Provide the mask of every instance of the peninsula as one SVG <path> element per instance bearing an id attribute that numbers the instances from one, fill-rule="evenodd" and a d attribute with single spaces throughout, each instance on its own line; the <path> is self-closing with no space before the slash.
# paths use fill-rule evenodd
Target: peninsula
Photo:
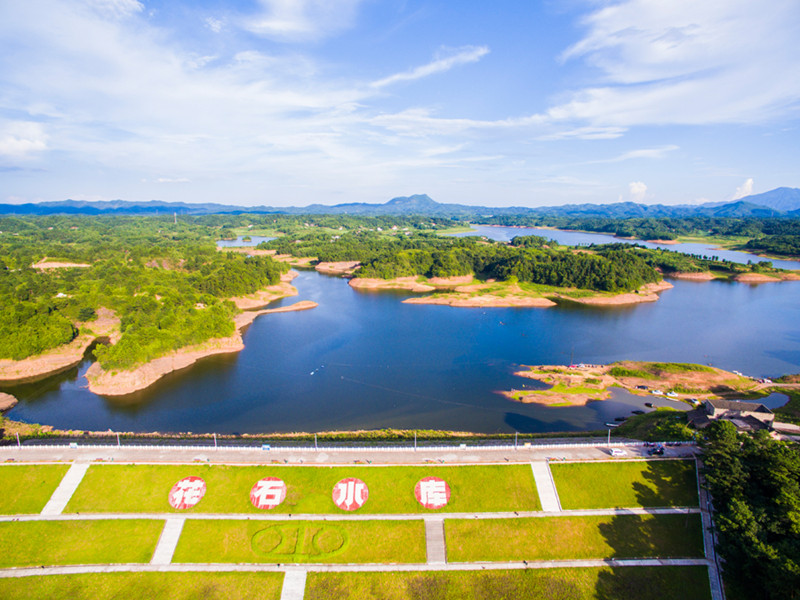
<path id="1" fill-rule="evenodd" d="M 549 386 L 543 389 L 530 389 L 502 391 L 502 395 L 514 401 L 547 405 L 584 405 L 588 402 L 608 399 L 611 395 L 611 387 L 618 387 L 640 395 L 655 395 L 667 397 L 678 402 L 696 403 L 704 399 L 758 394 L 775 387 L 795 388 L 800 386 L 794 383 L 760 382 L 741 374 L 726 371 L 715 367 L 697 364 L 629 361 L 622 361 L 607 365 L 576 365 L 568 366 L 544 365 L 530 366 L 514 373 L 518 376 L 536 381 Z"/>
<path id="2" fill-rule="evenodd" d="M 92 363 L 86 374 L 89 390 L 97 394 L 107 396 L 119 396 L 126 395 L 145 389 L 168 374 L 188 367 L 205 357 L 222 354 L 239 352 L 245 348 L 242 333 L 257 317 L 266 314 L 292 312 L 313 309 L 318 304 L 310 301 L 300 301 L 288 306 L 270 309 L 262 307 L 280 298 L 297 295 L 297 289 L 289 283 L 298 273 L 291 271 L 282 276 L 280 283 L 243 297 L 233 299 L 238 308 L 245 309 L 234 317 L 236 330 L 231 336 L 211 339 L 198 344 L 187 346 L 126 370 L 112 370 L 104 369 L 99 362 Z"/>

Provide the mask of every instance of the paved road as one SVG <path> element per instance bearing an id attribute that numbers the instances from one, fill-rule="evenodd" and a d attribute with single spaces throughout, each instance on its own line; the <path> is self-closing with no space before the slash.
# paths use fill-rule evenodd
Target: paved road
<path id="1" fill-rule="evenodd" d="M 324 449 L 280 449 L 264 450 L 252 448 L 206 448 L 114 446 L 79 446 L 75 449 L 64 446 L 23 446 L 19 448 L 15 446 L 0 446 L 0 461 L 39 462 L 60 462 L 178 463 L 205 462 L 216 464 L 265 464 L 272 463 L 322 465 L 363 463 L 368 464 L 442 464 L 527 463 L 546 460 L 612 460 L 606 445 L 569 445 L 545 447 L 491 448 L 465 447 L 402 449 L 348 448 Z M 668 447 L 663 458 L 694 457 L 695 447 L 685 446 Z M 625 446 L 628 458 L 647 458 L 647 448 L 640 446 Z M 625 459 L 613 458 L 617 461 Z"/>

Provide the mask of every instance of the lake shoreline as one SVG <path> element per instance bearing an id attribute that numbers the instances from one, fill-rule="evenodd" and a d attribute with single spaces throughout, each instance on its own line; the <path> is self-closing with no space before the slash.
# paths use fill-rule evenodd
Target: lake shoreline
<path id="1" fill-rule="evenodd" d="M 183 348 L 127 371 L 106 371 L 96 362 L 91 365 L 85 374 L 90 392 L 103 396 L 125 396 L 146 389 L 168 374 L 187 368 L 204 358 L 220 354 L 237 353 L 245 348 L 242 333 L 256 318 L 262 315 L 310 310 L 318 306 L 314 301 L 301 301 L 291 305 L 272 309 L 248 310 L 235 316 L 236 333 L 228 338 L 220 338 L 209 340 L 200 344 Z"/>
<path id="2" fill-rule="evenodd" d="M 348 282 L 351 287 L 360 291 L 406 291 L 414 293 L 433 293 L 426 296 L 420 296 L 402 300 L 405 304 L 442 305 L 454 307 L 477 308 L 497 307 L 502 308 L 545 308 L 557 306 L 558 302 L 562 301 L 599 306 L 621 306 L 658 301 L 658 293 L 673 288 L 672 284 L 663 280 L 659 282 L 647 284 L 632 292 L 609 295 L 599 292 L 586 296 L 575 296 L 568 294 L 571 290 L 566 288 L 562 291 L 545 292 L 525 291 L 516 283 L 490 281 L 484 282 L 477 281 L 470 275 L 447 278 L 432 278 L 422 281 L 416 276 L 404 277 L 387 280 L 370 278 L 353 278 Z"/>
<path id="3" fill-rule="evenodd" d="M 119 337 L 119 329 L 120 321 L 113 311 L 101 307 L 97 312 L 97 319 L 91 322 L 79 324 L 79 331 L 79 335 L 68 344 L 47 351 L 41 354 L 17 361 L 9 359 L 0 360 L 0 385 L 10 386 L 39 381 L 76 367 L 83 361 L 87 351 L 96 343 L 107 340 L 114 341 Z M 80 333 L 81 330 L 86 330 L 86 333 Z"/>
<path id="4" fill-rule="evenodd" d="M 511 401 L 549 406 L 584 406 L 589 402 L 610 399 L 612 387 L 618 387 L 636 395 L 662 397 L 680 403 L 696 404 L 705 399 L 757 393 L 769 388 L 787 387 L 792 388 L 795 384 L 760 383 L 751 378 L 711 366 L 679 363 L 665 363 L 641 361 L 620 361 L 605 365 L 534 365 L 515 372 L 515 376 L 534 380 L 552 386 L 547 389 L 498 391 Z"/>

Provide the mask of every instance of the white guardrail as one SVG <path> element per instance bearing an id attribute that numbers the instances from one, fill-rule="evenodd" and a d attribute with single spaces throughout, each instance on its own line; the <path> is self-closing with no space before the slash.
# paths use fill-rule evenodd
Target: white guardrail
<path id="1" fill-rule="evenodd" d="M 207 451 L 211 450 L 308 452 L 357 452 L 436 451 L 460 451 L 491 450 L 500 451 L 519 450 L 556 449 L 595 447 L 616 447 L 620 448 L 631 447 L 640 447 L 648 445 L 677 445 L 673 442 L 601 442 L 551 443 L 490 444 L 427 445 L 407 446 L 373 446 L 369 445 L 357 446 L 293 446 L 289 445 L 273 446 L 269 444 L 263 444 L 259 446 L 227 445 L 129 444 L 99 444 L 71 442 L 67 443 L 39 443 L 35 444 L 6 446 L 6 448 L 15 448 L 21 450 L 43 448 L 83 449 L 108 449 L 117 448 L 151 450 L 178 450 Z M 696 446 L 696 442 L 678 442 L 678 446 Z"/>

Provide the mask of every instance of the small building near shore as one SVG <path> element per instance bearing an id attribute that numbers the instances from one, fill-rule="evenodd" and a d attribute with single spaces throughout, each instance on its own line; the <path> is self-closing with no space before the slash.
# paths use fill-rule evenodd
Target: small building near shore
<path id="1" fill-rule="evenodd" d="M 750 402 L 709 399 L 704 401 L 700 407 L 687 413 L 688 423 L 698 429 L 702 429 L 708 426 L 712 421 L 723 419 L 730 421 L 740 430 L 751 431 L 762 429 L 771 429 L 776 415 L 763 404 Z"/>

